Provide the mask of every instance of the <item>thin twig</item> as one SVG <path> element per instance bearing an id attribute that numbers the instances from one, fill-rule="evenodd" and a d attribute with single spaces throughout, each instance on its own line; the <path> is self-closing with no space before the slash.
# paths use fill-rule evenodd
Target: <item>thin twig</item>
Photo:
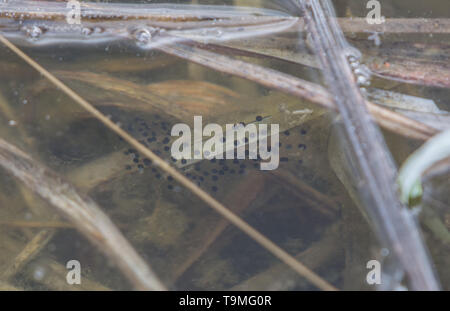
<path id="1" fill-rule="evenodd" d="M 54 234 L 54 230 L 42 230 L 28 242 L 21 252 L 16 256 L 12 263 L 7 269 L 3 271 L 1 277 L 3 280 L 7 280 L 15 275 L 28 263 L 35 258 L 35 257 L 46 245 L 48 241 L 52 238 Z"/>
<path id="2" fill-rule="evenodd" d="M 0 226 L 6 226 L 20 228 L 67 228 L 72 229 L 76 227 L 74 225 L 67 222 L 49 221 L 41 221 L 43 222 L 37 221 L 0 221 Z"/>

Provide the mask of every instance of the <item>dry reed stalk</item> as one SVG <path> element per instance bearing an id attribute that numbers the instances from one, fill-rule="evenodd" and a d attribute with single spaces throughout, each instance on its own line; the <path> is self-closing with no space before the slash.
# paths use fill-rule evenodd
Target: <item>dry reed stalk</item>
<path id="1" fill-rule="evenodd" d="M 164 290 L 165 288 L 150 268 L 137 253 L 107 216 L 101 210 L 96 203 L 89 198 L 79 194 L 77 190 L 54 173 L 38 163 L 16 147 L 0 139 L 0 166 L 20 180 L 30 189 L 53 205 L 67 218 L 76 225 L 81 232 L 113 261 L 136 288 L 142 290 Z M 33 245 L 42 245 L 42 243 L 30 243 L 17 258 L 30 258 L 22 255 L 35 252 L 40 248 Z M 24 264 L 22 260 L 18 260 L 14 265 L 20 264 L 20 267 Z M 42 231 L 43 240 L 46 236 L 46 231 Z M 14 268 L 7 270 L 13 272 L 18 269 Z M 34 239 L 41 239 L 40 234 Z"/>

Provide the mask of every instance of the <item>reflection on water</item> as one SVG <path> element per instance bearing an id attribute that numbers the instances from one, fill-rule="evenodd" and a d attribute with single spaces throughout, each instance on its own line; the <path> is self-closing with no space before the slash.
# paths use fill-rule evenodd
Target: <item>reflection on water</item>
<path id="1" fill-rule="evenodd" d="M 132 41 L 123 39 L 86 45 L 66 44 L 43 46 L 24 45 L 20 48 L 156 154 L 174 166 L 194 183 L 207 192 L 327 281 L 340 289 L 375 289 L 366 283 L 366 262 L 379 256 L 380 250 L 366 220 L 354 202 L 351 186 L 339 161 L 340 151 L 334 148 L 333 122 L 326 110 L 305 100 L 151 49 L 142 49 Z M 1 46 L 0 129 L 1 137 L 20 148 L 62 176 L 97 202 L 170 289 L 210 290 L 239 289 L 311 290 L 316 288 L 222 218 L 186 188 L 94 118 L 6 48 Z M 119 270 L 46 203 L 27 190 L 2 169 L 0 199 L 0 276 L 0 288 L 9 286 L 27 290 L 132 289 Z M 194 115 L 202 115 L 204 124 L 280 124 L 280 167 L 273 171 L 260 171 L 261 159 L 182 161 L 171 158 L 172 126 L 181 122 L 192 126 Z M 260 37 L 272 43 L 264 46 L 239 44 L 241 38 L 214 51 L 316 83 L 322 83 L 306 38 L 291 30 Z M 430 49 L 419 44 L 433 39 L 408 34 L 403 41 L 417 49 L 402 51 L 402 43 L 394 45 L 399 35 L 381 35 L 381 46 L 374 47 L 365 34 L 348 34 L 350 41 L 363 52 L 363 59 L 373 71 L 378 61 L 384 66 L 397 50 L 414 59 L 446 59 L 448 50 L 436 40 Z M 427 87 L 375 77 L 372 87 L 434 100 L 438 108 L 448 111 L 448 88 Z M 409 1 L 386 4 L 384 15 L 388 17 L 441 17 L 448 5 L 438 1 Z M 445 244 L 424 221 L 424 231 L 444 289 L 449 285 Z M 219 4 L 268 8 L 290 14 L 293 9 L 285 1 L 191 1 L 197 4 Z M 386 139 L 396 159 L 400 164 L 420 143 L 386 132 Z M 335 0 L 339 16 L 364 16 L 365 8 L 360 1 Z M 70 260 L 79 260 L 82 271 L 82 286 L 67 285 L 65 264 Z M 35 251 L 16 267 L 11 268 L 17 257 L 31 243 L 35 243 Z M 447 214 L 444 208 L 435 222 L 445 223 Z M 51 232 L 46 239 L 35 238 L 44 231 Z M 252 48 L 260 52 L 259 56 L 250 53 Z M 229 47 L 241 47 L 240 54 Z"/>

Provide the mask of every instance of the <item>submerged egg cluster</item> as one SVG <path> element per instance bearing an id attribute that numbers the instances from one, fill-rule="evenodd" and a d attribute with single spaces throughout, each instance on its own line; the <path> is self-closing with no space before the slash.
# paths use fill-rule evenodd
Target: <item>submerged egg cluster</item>
<path id="1" fill-rule="evenodd" d="M 235 179 L 246 175 L 252 170 L 260 171 L 260 165 L 263 160 L 259 156 L 255 159 L 248 159 L 249 155 L 248 148 L 245 152 L 247 158 L 244 160 L 232 159 L 217 159 L 203 160 L 196 162 L 184 160 L 176 160 L 171 155 L 171 143 L 173 139 L 171 135 L 171 126 L 169 122 L 164 120 L 158 115 L 154 115 L 151 120 L 136 117 L 131 123 L 124 122 L 124 128 L 144 145 L 154 152 L 158 156 L 178 167 L 183 171 L 184 175 L 198 186 L 214 193 L 223 189 L 226 183 Z M 129 171 L 136 170 L 141 173 L 147 172 L 153 175 L 154 178 L 161 181 L 165 180 L 168 190 L 179 191 L 180 187 L 176 185 L 174 178 L 172 176 L 168 176 L 156 166 L 148 159 L 141 156 L 137 150 L 130 148 L 123 153 L 130 157 L 130 162 L 125 164 L 125 169 Z M 303 161 L 295 156 L 295 161 L 291 161 L 289 154 L 304 152 L 308 147 L 297 139 L 308 132 L 304 129 L 293 129 L 295 130 L 285 131 L 280 133 L 280 166 L 287 165 L 298 167 Z M 255 121 L 261 121 L 263 117 L 257 116 Z"/>

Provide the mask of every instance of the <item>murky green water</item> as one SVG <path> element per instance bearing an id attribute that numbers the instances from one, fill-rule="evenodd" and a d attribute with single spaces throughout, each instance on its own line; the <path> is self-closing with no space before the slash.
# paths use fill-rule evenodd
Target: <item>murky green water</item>
<path id="1" fill-rule="evenodd" d="M 334 117 L 320 106 L 251 81 L 213 70 L 157 50 L 144 50 L 128 39 L 87 45 L 65 43 L 47 46 L 19 46 L 22 50 L 156 154 L 173 165 L 188 178 L 327 281 L 340 289 L 369 290 L 375 288 L 366 283 L 367 261 L 380 258 L 380 249 L 370 228 L 348 191 L 353 186 L 344 178 L 335 141 Z M 93 198 L 111 219 L 169 289 L 188 290 L 264 289 L 285 290 L 316 290 L 315 286 L 294 273 L 266 250 L 220 216 L 196 196 L 106 127 L 3 45 L 0 49 L 0 137 L 18 147 L 74 185 L 80 192 Z M 0 275 L 7 270 L 9 276 L 0 279 L 0 286 L 9 286 L 27 290 L 132 289 L 130 284 L 113 264 L 48 204 L 25 188 L 5 171 L 0 172 Z M 260 171 L 261 160 L 204 160 L 193 163 L 172 159 L 170 147 L 175 139 L 170 133 L 173 126 L 181 122 L 193 126 L 194 116 L 203 116 L 203 124 L 280 124 L 280 165 L 275 171 Z M 380 45 L 369 39 L 370 33 L 347 33 L 348 39 L 363 52 L 363 59 L 371 69 L 408 68 L 401 60 L 418 60 L 426 69 L 433 65 L 448 73 L 448 34 L 380 34 Z M 234 50 L 222 50 L 226 55 L 318 84 L 322 83 L 317 66 L 312 63 L 308 39 L 288 31 L 267 36 L 267 42 L 243 45 L 238 40 L 226 45 L 248 52 L 239 54 Z M 448 196 L 441 191 L 436 196 L 442 208 L 434 210 L 433 226 L 424 216 L 423 231 L 443 288 L 448 289 L 450 284 L 447 254 Z M 436 78 L 435 86 L 426 85 L 414 75 L 399 82 L 379 75 L 373 77 L 371 87 L 433 100 L 438 110 L 449 111 L 449 88 L 438 84 L 443 81 Z M 407 1 L 382 5 L 385 17 L 432 18 L 448 18 L 449 5 L 441 1 Z M 421 143 L 386 131 L 386 141 L 399 164 Z M 220 4 L 265 7 L 291 13 L 291 8 L 277 1 L 191 1 L 200 4 Z M 339 17 L 364 16 L 367 10 L 361 1 L 334 1 Z M 66 262 L 77 259 L 81 264 L 82 285 L 69 285 L 66 281 Z M 36 248 L 18 268 L 10 268 L 29 243 L 37 244 Z M 49 239 L 36 240 L 36 236 L 47 230 Z M 253 49 L 271 58 L 248 53 Z M 439 185 L 448 184 L 448 176 Z M 432 203 L 426 206 L 433 212 Z"/>

